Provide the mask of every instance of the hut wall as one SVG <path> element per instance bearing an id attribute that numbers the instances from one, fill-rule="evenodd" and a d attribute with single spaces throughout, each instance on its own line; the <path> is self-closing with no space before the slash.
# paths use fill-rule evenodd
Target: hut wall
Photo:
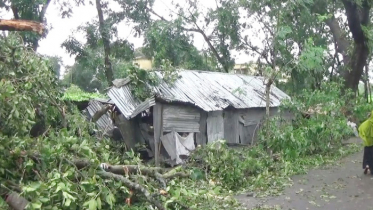
<path id="1" fill-rule="evenodd" d="M 200 123 L 199 133 L 196 133 L 196 144 L 198 145 L 205 146 L 207 143 L 207 112 L 200 110 L 200 120 L 199 125 Z"/>
<path id="2" fill-rule="evenodd" d="M 207 115 L 207 139 L 208 143 L 215 142 L 213 141 L 224 139 L 224 124 L 223 111 L 215 111 L 211 112 L 208 112 Z"/>
<path id="3" fill-rule="evenodd" d="M 174 130 L 176 132 L 199 132 L 200 128 L 200 110 L 196 108 L 191 106 L 181 105 L 167 104 L 163 104 L 163 116 L 162 118 L 163 132 L 170 132 Z"/>
<path id="4" fill-rule="evenodd" d="M 224 139 L 229 143 L 240 143 L 239 140 L 239 120 L 237 111 L 233 109 L 228 109 L 230 110 L 224 110 L 223 119 L 224 117 Z"/>
<path id="5" fill-rule="evenodd" d="M 257 135 L 265 117 L 265 108 L 235 109 L 227 109 L 223 111 L 217 111 L 207 112 L 195 107 L 182 104 L 172 103 L 173 104 L 157 102 L 154 108 L 153 122 L 154 128 L 154 137 L 153 142 L 149 142 L 155 154 L 163 154 L 163 147 L 159 147 L 160 138 L 168 133 L 173 131 L 178 132 L 191 132 L 195 133 L 195 143 L 202 146 L 220 139 L 224 139 L 229 143 L 253 144 L 257 138 Z M 270 115 L 273 116 L 278 114 L 278 107 L 270 108 Z M 158 157 L 156 162 L 160 163 Z M 288 118 L 292 115 L 286 115 Z"/>
<path id="6" fill-rule="evenodd" d="M 266 114 L 266 109 L 264 108 L 251 108 L 249 109 L 243 109 L 237 110 L 235 111 L 238 116 L 238 128 L 239 142 L 237 143 L 246 144 L 254 144 L 257 139 L 257 136 L 259 131 L 261 127 Z M 272 107 L 274 108 L 270 108 L 270 116 L 275 116 L 278 112 L 278 108 L 276 107 Z"/>

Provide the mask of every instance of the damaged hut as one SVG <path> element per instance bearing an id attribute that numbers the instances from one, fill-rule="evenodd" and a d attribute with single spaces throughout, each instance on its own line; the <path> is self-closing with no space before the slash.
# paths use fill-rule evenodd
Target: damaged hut
<path id="1" fill-rule="evenodd" d="M 113 87 L 109 89 L 108 94 L 112 102 L 120 112 L 122 126 L 118 126 L 127 145 L 131 148 L 137 143 L 146 143 L 153 152 L 157 165 L 160 161 L 160 157 L 165 157 L 177 164 L 182 162 L 182 157 L 188 156 L 190 151 L 194 149 L 196 145 L 203 145 L 223 138 L 227 143 L 242 144 L 253 144 L 266 112 L 265 89 L 264 78 L 251 76 L 225 73 L 186 70 L 178 72 L 179 78 L 171 85 L 163 81 L 161 72 L 155 71 L 154 74 L 162 81 L 156 86 L 149 86 L 153 93 L 147 100 L 141 101 L 132 94 L 129 79 L 116 80 Z M 270 115 L 276 114 L 282 100 L 290 97 L 279 89 L 273 86 L 270 93 Z"/>

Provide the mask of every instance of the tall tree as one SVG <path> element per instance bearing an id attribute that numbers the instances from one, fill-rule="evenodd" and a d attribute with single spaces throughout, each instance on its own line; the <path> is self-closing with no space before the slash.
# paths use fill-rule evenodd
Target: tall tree
<path id="1" fill-rule="evenodd" d="M 109 85 L 105 71 L 105 51 L 101 37 L 98 20 L 91 23 L 87 23 L 79 27 L 77 31 L 84 34 L 85 42 L 83 43 L 72 36 L 67 39 L 62 45 L 71 56 L 75 56 L 75 63 L 72 67 L 68 69 L 68 73 L 64 79 L 66 84 L 70 82 L 79 86 L 83 90 L 91 92 L 96 89 L 101 90 L 105 88 Z M 133 45 L 128 42 L 128 41 L 117 38 L 114 40 L 110 40 L 110 56 L 113 60 L 111 67 L 113 71 L 113 77 L 121 77 L 125 73 L 121 73 L 123 70 L 123 63 L 126 63 L 132 60 L 134 55 Z M 112 28 L 111 33 L 113 33 Z"/>
<path id="2" fill-rule="evenodd" d="M 299 57 L 306 46 L 311 47 L 304 40 L 314 39 L 313 47 L 320 47 L 324 49 L 328 52 L 328 56 L 323 58 L 325 62 L 324 67 L 332 69 L 330 73 L 332 79 L 334 74 L 341 76 L 345 82 L 345 89 L 350 89 L 356 91 L 363 72 L 364 67 L 370 54 L 371 43 L 370 34 L 371 27 L 369 15 L 370 6 L 368 1 L 346 1 L 342 0 L 338 1 L 301 1 L 291 2 L 279 1 L 273 4 L 268 1 L 242 1 L 249 5 L 257 5 L 256 11 L 265 11 L 264 13 L 270 17 L 275 17 L 272 12 L 278 10 L 279 5 L 286 6 L 282 10 L 281 15 L 292 29 L 291 40 L 295 41 L 299 49 Z M 323 70 L 323 75 L 330 72 Z M 333 50 L 329 46 L 334 45 Z M 342 56 L 342 60 L 338 59 Z M 347 21 L 343 18 L 346 17 Z"/>
<path id="3" fill-rule="evenodd" d="M 365 65 L 366 66 L 368 57 L 371 51 L 371 22 L 370 15 L 372 2 L 368 0 L 359 1 L 355 0 L 342 0 L 343 6 L 348 23 L 348 28 L 344 30 L 337 21 L 333 10 L 330 10 L 334 13 L 329 13 L 330 18 L 325 20 L 333 36 L 337 51 L 343 56 L 343 62 L 346 68 L 341 73 L 345 81 L 345 87 L 357 91 L 359 82 L 362 76 Z M 337 6 L 337 3 L 330 2 L 331 6 Z M 352 40 L 347 34 L 352 33 Z"/>
<path id="4" fill-rule="evenodd" d="M 187 0 L 182 6 L 178 4 L 170 4 L 169 12 L 171 17 L 167 17 L 153 9 L 154 0 L 115 0 L 122 6 L 122 11 L 119 15 L 126 17 L 137 23 L 136 29 L 137 33 L 141 33 L 153 22 L 157 20 L 161 20 L 170 24 L 179 23 L 174 25 L 180 28 L 182 31 L 190 33 L 196 33 L 202 36 L 206 43 L 210 52 L 218 62 L 223 71 L 227 72 L 234 66 L 234 60 L 231 55 L 230 49 L 235 48 L 239 43 L 239 34 L 240 30 L 239 17 L 239 8 L 236 0 L 226 1 L 228 0 L 217 0 L 215 6 L 206 10 L 199 6 L 204 1 L 192 0 Z"/>
<path id="5" fill-rule="evenodd" d="M 193 44 L 191 35 L 187 33 L 174 24 L 170 24 L 162 20 L 158 20 L 151 24 L 149 28 L 145 30 L 144 37 L 144 43 L 145 47 L 141 49 L 145 56 L 154 58 L 154 66 L 159 67 L 164 59 L 169 60 L 173 66 L 188 69 L 203 70 L 207 70 L 212 69 L 212 67 L 208 67 L 202 55 Z"/>
<path id="6" fill-rule="evenodd" d="M 345 81 L 344 85 L 345 89 L 350 89 L 356 91 L 364 69 L 371 51 L 371 22 L 370 18 L 371 4 L 370 0 L 350 0 L 326 1 L 320 0 L 308 1 L 304 0 L 292 2 L 286 1 L 274 1 L 245 0 L 246 5 L 258 5 L 257 10 L 265 11 L 269 17 L 274 17 L 272 11 L 276 10 L 276 6 L 281 5 L 285 6 L 282 12 L 282 17 L 286 17 L 289 25 L 293 25 L 292 30 L 292 37 L 298 37 L 304 40 L 304 35 L 310 38 L 310 35 L 321 38 L 315 39 L 315 45 L 320 47 L 327 48 L 329 44 L 334 44 L 334 50 L 329 50 L 329 54 L 334 56 L 332 67 L 337 63 L 336 73 L 342 77 Z M 297 42 L 301 53 L 303 49 L 300 41 Z M 338 61 L 340 55 L 343 60 Z M 342 18 L 346 16 L 347 22 Z M 321 43 L 317 40 L 323 40 Z M 335 51 L 335 53 L 330 52 Z"/>
<path id="7" fill-rule="evenodd" d="M 109 57 L 110 55 L 110 42 L 109 29 L 105 23 L 104 17 L 103 16 L 103 12 L 102 5 L 100 0 L 96 0 L 96 7 L 98 15 L 99 23 L 99 29 L 101 36 L 104 48 L 105 56 L 105 73 L 107 81 L 110 87 L 111 86 L 112 86 L 114 78 L 113 74 L 112 65 Z"/>
<path id="8" fill-rule="evenodd" d="M 260 75 L 266 66 L 281 69 L 278 79 L 285 75 L 289 79 L 287 85 L 292 91 L 297 92 L 305 88 L 319 88 L 324 77 L 328 76 L 328 70 L 333 64 L 333 55 L 324 55 L 330 42 L 325 35 L 326 31 L 321 21 L 313 15 L 306 11 L 309 9 L 298 1 L 294 2 L 273 2 L 268 0 L 266 1 L 241 1 L 240 5 L 244 10 L 249 18 L 243 21 L 241 44 L 240 49 L 259 58 L 257 62 Z M 252 27 L 252 22 L 256 22 L 256 28 Z M 262 41 L 258 41 L 258 37 L 263 37 Z"/>
<path id="9" fill-rule="evenodd" d="M 46 56 L 49 61 L 50 64 L 54 72 L 57 79 L 59 79 L 61 75 L 62 58 L 57 56 Z"/>

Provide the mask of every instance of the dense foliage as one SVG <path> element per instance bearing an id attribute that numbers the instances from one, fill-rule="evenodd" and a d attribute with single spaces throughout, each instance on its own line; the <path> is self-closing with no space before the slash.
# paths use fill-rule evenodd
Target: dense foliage
<path id="1" fill-rule="evenodd" d="M 1 106 L 0 115 L 0 129 L 2 133 L 11 136 L 15 135 L 22 136 L 28 134 L 33 123 L 37 120 L 34 109 L 37 108 L 44 112 L 50 112 L 52 115 L 45 115 L 46 120 L 52 120 L 54 115 L 59 112 L 57 106 L 62 106 L 58 99 L 62 94 L 57 87 L 58 85 L 54 70 L 49 63 L 48 59 L 35 55 L 35 53 L 29 50 L 26 50 L 21 37 L 17 35 L 13 35 L 6 38 L 1 36 L 0 45 L 0 56 L 1 54 L 0 67 L 1 72 L 0 75 L 0 102 Z"/>
<path id="2" fill-rule="evenodd" d="M 144 42 L 145 46 L 142 50 L 145 55 L 150 58 L 154 59 L 153 63 L 154 67 L 158 67 L 162 64 L 162 60 L 169 59 L 167 60 L 171 61 L 172 66 L 185 69 L 200 70 L 211 70 L 212 68 L 207 65 L 205 61 L 203 56 L 196 48 L 193 44 L 190 35 L 187 34 L 176 25 L 168 23 L 164 21 L 157 21 L 146 30 L 144 35 L 145 39 Z"/>
<path id="3" fill-rule="evenodd" d="M 290 122 L 279 123 L 272 121 L 269 127 L 261 131 L 267 135 L 262 135 L 262 142 L 275 153 L 282 153 L 281 155 L 287 159 L 291 160 L 300 157 L 315 155 L 326 155 L 331 153 L 342 146 L 343 141 L 348 137 L 352 135 L 352 128 L 347 125 L 347 119 L 343 110 L 346 106 L 346 98 L 340 98 L 340 85 L 336 83 L 331 83 L 322 87 L 322 90 L 309 91 L 305 91 L 298 97 L 294 97 L 291 102 L 284 103 L 282 108 L 296 114 L 296 122 Z M 301 111 L 313 113 L 309 119 L 303 117 Z"/>

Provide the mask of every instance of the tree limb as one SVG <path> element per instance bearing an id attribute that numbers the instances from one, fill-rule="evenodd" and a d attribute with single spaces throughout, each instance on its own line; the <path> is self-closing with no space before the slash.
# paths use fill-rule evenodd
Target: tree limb
<path id="1" fill-rule="evenodd" d="M 133 189 L 143 194 L 148 201 L 155 206 L 160 210 L 166 210 L 163 206 L 160 201 L 156 200 L 150 193 L 150 192 L 139 184 L 135 183 L 128 179 L 124 177 L 123 176 L 108 172 L 99 172 L 98 175 L 103 178 L 109 178 L 114 179 L 121 182 L 127 187 L 131 189 Z"/>
<path id="2" fill-rule="evenodd" d="M 91 121 L 94 122 L 96 122 L 105 114 L 112 108 L 112 105 L 105 105 L 102 109 L 98 110 L 93 116 Z"/>
<path id="3" fill-rule="evenodd" d="M 17 193 L 15 192 L 11 192 L 7 197 L 5 201 L 9 206 L 10 207 L 14 210 L 24 210 L 28 204 L 29 202 L 28 200 L 21 196 Z"/>
<path id="4" fill-rule="evenodd" d="M 43 24 L 38 22 L 26 20 L 8 20 L 0 19 L 0 30 L 15 31 L 31 31 L 36 32 L 41 35 L 43 33 L 44 29 L 44 28 Z"/>
<path id="5" fill-rule="evenodd" d="M 337 52 L 342 54 L 343 58 L 345 64 L 348 64 L 350 59 L 349 55 L 348 54 L 348 49 L 351 44 L 347 38 L 348 37 L 344 36 L 343 32 L 337 20 L 334 16 L 333 17 L 326 20 L 325 22 L 328 26 L 330 29 L 330 33 L 331 31 L 334 40 L 336 53 Z"/>

